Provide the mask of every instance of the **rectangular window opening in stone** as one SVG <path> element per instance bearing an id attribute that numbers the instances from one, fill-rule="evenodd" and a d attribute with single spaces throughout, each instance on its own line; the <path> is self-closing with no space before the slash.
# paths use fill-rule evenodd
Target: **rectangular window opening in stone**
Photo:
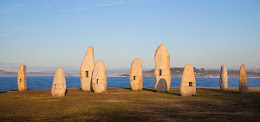
<path id="1" fill-rule="evenodd" d="M 243 83 L 241 83 L 242 88 L 243 87 Z"/>
<path id="2" fill-rule="evenodd" d="M 97 80 L 97 85 L 98 83 L 98 78 Z"/>
<path id="3" fill-rule="evenodd" d="M 133 76 L 133 80 L 135 80 L 136 76 Z"/>
<path id="4" fill-rule="evenodd" d="M 88 72 L 87 70 L 85 76 L 88 77 Z"/>
<path id="5" fill-rule="evenodd" d="M 162 74 L 162 70 L 160 68 L 159 72 L 159 76 L 163 75 Z"/>
<path id="6" fill-rule="evenodd" d="M 189 86 L 192 86 L 192 82 L 189 82 Z"/>

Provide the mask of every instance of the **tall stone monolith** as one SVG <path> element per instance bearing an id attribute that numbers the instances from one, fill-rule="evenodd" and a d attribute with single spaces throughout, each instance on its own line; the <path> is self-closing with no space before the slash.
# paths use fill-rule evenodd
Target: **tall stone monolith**
<path id="1" fill-rule="evenodd" d="M 55 73 L 52 86 L 51 93 L 53 97 L 64 97 L 66 92 L 66 83 L 65 74 L 63 68 L 58 68 Z"/>
<path id="2" fill-rule="evenodd" d="M 171 83 L 171 79 L 170 62 L 170 56 L 168 51 L 165 45 L 161 44 L 157 49 L 154 56 L 156 65 L 154 71 L 155 76 L 156 78 L 156 82 L 155 87 L 156 91 L 160 92 L 164 92 L 169 91 Z"/>
<path id="3" fill-rule="evenodd" d="M 21 65 L 19 66 L 18 77 L 17 81 L 18 85 L 18 90 L 21 91 L 26 91 L 27 89 L 26 74 L 26 66 L 25 65 Z"/>
<path id="4" fill-rule="evenodd" d="M 80 73 L 81 89 L 83 91 L 91 91 L 92 89 L 92 84 L 91 79 L 92 81 L 92 75 L 94 68 L 94 63 L 95 65 L 94 58 L 94 48 L 91 46 L 89 46 L 83 61 L 80 68 Z"/>
<path id="5" fill-rule="evenodd" d="M 106 69 L 105 65 L 103 61 L 99 60 L 100 61 L 96 62 L 93 73 L 92 80 L 92 86 L 95 93 L 100 93 L 106 91 L 107 84 Z"/>
<path id="6" fill-rule="evenodd" d="M 188 64 L 187 64 L 184 69 L 183 74 L 181 80 L 180 86 L 180 90 L 181 96 L 191 96 L 195 94 L 196 94 L 196 83 L 194 69 L 192 65 Z"/>
<path id="7" fill-rule="evenodd" d="M 134 59 L 134 60 L 131 65 L 129 77 L 129 83 L 132 91 L 138 90 L 142 90 L 143 82 L 142 71 L 142 67 L 141 60 L 138 58 Z"/>
<path id="8" fill-rule="evenodd" d="M 219 80 L 220 86 L 220 90 L 222 91 L 226 91 L 228 87 L 228 80 L 227 69 L 225 65 L 223 65 L 221 66 L 220 77 L 220 82 Z"/>
<path id="9" fill-rule="evenodd" d="M 243 64 L 240 69 L 239 82 L 239 92 L 242 94 L 247 94 L 249 92 L 248 89 L 247 80 L 245 68 L 245 65 Z"/>

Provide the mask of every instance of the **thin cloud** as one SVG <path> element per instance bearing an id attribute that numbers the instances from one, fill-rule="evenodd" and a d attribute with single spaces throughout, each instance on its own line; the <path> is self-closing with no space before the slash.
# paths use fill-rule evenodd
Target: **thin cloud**
<path id="1" fill-rule="evenodd" d="M 95 5 L 98 6 L 115 6 L 120 5 L 126 3 L 123 1 L 117 1 L 119 2 L 107 3 Z"/>
<path id="2" fill-rule="evenodd" d="M 0 37 L 7 37 L 9 35 L 4 34 L 0 34 Z"/>
<path id="3" fill-rule="evenodd" d="M 87 10 L 87 8 L 74 8 L 70 10 L 74 11 L 78 11 Z"/>
<path id="4" fill-rule="evenodd" d="M 18 7 L 24 7 L 24 5 L 22 4 L 18 4 L 14 6 Z"/>
<path id="5" fill-rule="evenodd" d="M 0 11 L 0 14 L 8 14 L 12 12 L 9 11 Z"/>

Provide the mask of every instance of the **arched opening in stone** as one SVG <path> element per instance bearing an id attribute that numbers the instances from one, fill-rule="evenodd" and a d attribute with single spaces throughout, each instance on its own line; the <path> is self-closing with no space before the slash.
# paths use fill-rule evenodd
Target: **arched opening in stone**
<path id="1" fill-rule="evenodd" d="M 241 83 L 242 88 L 243 87 L 243 83 Z"/>
<path id="2" fill-rule="evenodd" d="M 85 72 L 85 77 L 88 77 L 88 71 Z"/>
<path id="3" fill-rule="evenodd" d="M 137 79 L 136 78 L 136 76 L 133 76 L 133 80 Z"/>
<path id="4" fill-rule="evenodd" d="M 159 72 L 159 76 L 163 75 L 162 74 L 162 69 L 160 69 Z"/>
<path id="5" fill-rule="evenodd" d="M 20 79 L 20 83 L 22 80 L 23 79 Z"/>
<path id="6" fill-rule="evenodd" d="M 189 82 L 189 86 L 192 86 L 192 82 Z"/>
<path id="7" fill-rule="evenodd" d="M 98 78 L 97 80 L 97 85 L 98 83 Z"/>

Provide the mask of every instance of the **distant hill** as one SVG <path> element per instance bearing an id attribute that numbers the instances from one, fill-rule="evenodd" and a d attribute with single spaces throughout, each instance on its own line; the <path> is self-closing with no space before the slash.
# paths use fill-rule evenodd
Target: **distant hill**
<path id="1" fill-rule="evenodd" d="M 207 70 L 203 68 L 199 69 L 198 68 L 194 68 L 194 70 L 196 77 L 220 77 L 220 70 Z M 181 77 L 183 72 L 184 68 L 173 68 L 169 69 L 171 70 L 172 77 Z M 251 77 L 260 78 L 260 72 L 252 71 L 247 71 L 247 77 Z M 154 77 L 154 70 L 149 70 L 151 71 L 143 71 L 143 76 L 146 77 Z M 228 72 L 228 76 L 231 77 L 239 77 L 239 71 L 235 71 L 231 70 L 229 71 Z M 125 74 L 121 75 L 123 76 L 129 76 L 129 73 Z"/>
<path id="2" fill-rule="evenodd" d="M 129 69 L 107 69 L 107 76 L 110 77 L 121 76 L 121 75 L 126 73 L 129 72 Z M 26 76 L 54 76 L 55 72 L 55 70 L 53 71 L 49 70 L 51 71 L 32 72 L 28 72 L 27 71 Z M 9 77 L 16 77 L 18 74 L 18 72 L 12 72 L 1 70 L 0 71 L 0 77 L 8 76 Z M 65 75 L 69 77 L 74 76 L 75 76 L 79 77 L 80 75 L 80 70 L 65 70 Z"/>
<path id="3" fill-rule="evenodd" d="M 54 76 L 54 73 L 49 73 L 35 72 L 28 72 L 27 71 L 26 76 Z M 10 76 L 11 77 L 19 75 L 18 74 L 18 72 L 11 72 L 0 70 L 0 77 L 3 76 L 1 77 L 6 76 Z"/>

